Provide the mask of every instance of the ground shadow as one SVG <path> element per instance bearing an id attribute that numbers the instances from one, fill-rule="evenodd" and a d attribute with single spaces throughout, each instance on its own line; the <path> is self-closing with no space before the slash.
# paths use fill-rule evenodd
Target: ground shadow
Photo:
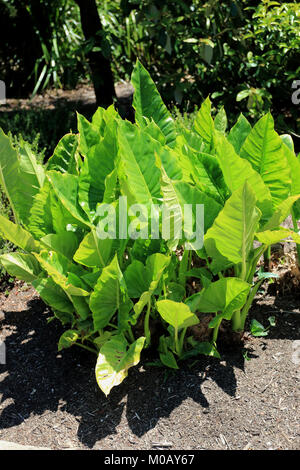
<path id="1" fill-rule="evenodd" d="M 83 444 L 92 448 L 96 442 L 116 432 L 126 405 L 126 416 L 129 428 L 136 436 L 141 436 L 154 427 L 162 417 L 166 417 L 185 400 L 190 397 L 205 409 L 209 409 L 210 404 L 202 390 L 202 385 L 208 376 L 230 396 L 235 396 L 237 384 L 234 371 L 235 367 L 243 368 L 243 358 L 241 354 L 227 354 L 222 363 L 212 358 L 201 357 L 191 368 L 185 367 L 174 373 L 159 368 L 146 366 L 139 369 L 131 369 L 128 378 L 106 398 L 97 386 L 94 375 L 95 357 L 88 352 L 75 347 L 58 354 L 57 343 L 63 329 L 57 321 L 46 323 L 51 314 L 42 301 L 36 298 L 28 303 L 28 310 L 17 312 L 5 311 L 5 318 L 0 324 L 4 329 L 8 328 L 13 332 L 6 338 L 7 364 L 0 366 L 0 374 L 4 374 L 0 386 L 2 409 L 0 417 L 0 429 L 9 428 L 20 424 L 32 415 L 41 415 L 46 411 L 64 410 L 77 417 L 79 422 L 78 437 Z"/>

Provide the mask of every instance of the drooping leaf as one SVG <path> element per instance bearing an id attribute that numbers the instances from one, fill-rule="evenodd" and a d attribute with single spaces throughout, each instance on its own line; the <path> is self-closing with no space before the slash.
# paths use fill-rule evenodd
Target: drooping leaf
<path id="1" fill-rule="evenodd" d="M 268 221 L 264 224 L 261 226 L 260 231 L 273 230 L 278 228 L 279 226 L 290 214 L 292 210 L 293 205 L 300 199 L 300 194 L 298 195 L 289 197 L 278 205 L 275 211 Z"/>
<path id="2" fill-rule="evenodd" d="M 32 284 L 44 302 L 55 310 L 72 314 L 74 313 L 74 307 L 69 298 L 60 286 L 58 286 L 49 276 L 48 278 L 39 278 L 33 281 Z"/>
<path id="3" fill-rule="evenodd" d="M 140 360 L 140 355 L 144 345 L 145 337 L 141 337 L 129 346 L 123 335 L 116 335 L 110 339 L 101 347 L 96 366 L 96 371 L 95 369 L 97 383 L 106 396 L 108 395 L 113 387 L 120 384 L 128 375 L 128 369 L 138 364 Z"/>
<path id="4" fill-rule="evenodd" d="M 69 330 L 65 331 L 61 336 L 58 343 L 58 351 L 69 348 L 75 344 L 79 338 L 78 331 L 69 329 L 71 330 Z"/>
<path id="5" fill-rule="evenodd" d="M 45 250 L 38 254 L 34 254 L 36 258 L 39 262 L 42 267 L 54 281 L 57 284 L 70 296 L 87 296 L 90 294 L 85 289 L 83 285 L 80 280 L 80 273 L 79 268 L 71 264 L 69 260 L 62 255 L 58 253 L 52 251 L 48 252 Z M 72 279 L 72 274 L 75 276 Z M 78 275 L 75 274 L 76 271 Z"/>
<path id="6" fill-rule="evenodd" d="M 284 240 L 289 237 L 291 237 L 295 242 L 299 244 L 300 242 L 300 235 L 291 230 L 281 227 L 280 229 L 276 230 L 267 230 L 260 232 L 256 234 L 256 239 L 263 244 L 266 245 L 270 246 Z"/>
<path id="7" fill-rule="evenodd" d="M 27 254 L 15 252 L 11 253 L 4 254 L 0 256 L 0 262 L 4 267 L 7 272 L 12 276 L 29 283 L 37 279 L 41 271 L 39 264 L 35 258 L 31 254 Z"/>
<path id="8" fill-rule="evenodd" d="M 0 214 L 0 234 L 3 238 L 8 240 L 15 245 L 27 252 L 38 251 L 40 247 L 38 242 L 34 239 L 30 233 L 24 229 L 19 225 L 12 222 L 8 219 Z"/>

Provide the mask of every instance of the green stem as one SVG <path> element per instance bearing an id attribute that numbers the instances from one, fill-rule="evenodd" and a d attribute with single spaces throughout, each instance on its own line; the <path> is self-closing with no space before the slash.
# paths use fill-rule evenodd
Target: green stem
<path id="1" fill-rule="evenodd" d="M 75 345 L 87 350 L 90 352 L 94 353 L 94 354 L 98 355 L 98 352 L 94 349 L 80 343 L 75 343 Z"/>
<path id="2" fill-rule="evenodd" d="M 265 266 L 267 263 L 268 267 L 268 272 L 270 268 L 271 251 L 271 244 L 270 247 L 269 245 L 264 253 L 264 258 Z"/>
<path id="3" fill-rule="evenodd" d="M 241 312 L 242 311 L 238 310 L 236 311 L 235 311 L 232 317 L 232 330 L 235 331 L 240 331 L 243 329 L 242 326 L 241 316 Z"/>
<path id="4" fill-rule="evenodd" d="M 175 328 L 174 336 L 175 346 L 175 350 L 178 355 L 180 354 L 180 349 L 178 339 L 178 330 L 179 329 Z"/>
<path id="5" fill-rule="evenodd" d="M 213 337 L 212 339 L 213 343 L 216 343 L 218 335 L 220 325 L 222 321 L 222 318 L 220 318 L 216 326 L 214 327 L 213 332 Z"/>
<path id="6" fill-rule="evenodd" d="M 183 351 L 183 346 L 185 335 L 186 335 L 187 327 L 186 328 L 185 327 L 181 333 L 179 341 L 179 356 L 181 356 Z"/>
<path id="7" fill-rule="evenodd" d="M 163 285 L 164 299 L 168 298 L 167 297 L 167 293 L 166 288 L 165 280 L 163 277 Z"/>
<path id="8" fill-rule="evenodd" d="M 151 339 L 151 334 L 149 324 L 151 308 L 151 300 L 149 300 L 148 303 L 147 311 L 145 316 L 144 325 L 144 332 L 146 339 L 145 343 L 145 347 L 147 347 L 150 345 Z"/>
<path id="9" fill-rule="evenodd" d="M 186 278 L 186 274 L 188 266 L 189 256 L 189 251 L 187 250 L 185 250 L 183 254 L 182 259 L 179 266 L 179 273 L 178 277 L 179 283 L 180 284 L 184 287 L 185 287 Z"/>
<path id="10" fill-rule="evenodd" d="M 299 232 L 298 223 L 295 214 L 294 210 L 292 209 L 291 215 L 292 213 L 292 218 L 294 229 L 294 230 L 297 234 Z M 300 245 L 298 244 L 296 244 L 297 253 L 298 259 L 298 265 L 300 265 Z"/>
<path id="11" fill-rule="evenodd" d="M 244 330 L 246 320 L 249 310 L 250 309 L 255 296 L 259 288 L 265 279 L 260 279 L 262 280 L 258 281 L 252 289 L 249 295 L 246 303 L 242 310 L 241 315 L 241 329 Z"/>
<path id="12" fill-rule="evenodd" d="M 129 337 L 131 342 L 133 342 L 131 343 L 135 342 L 135 338 L 132 331 L 131 327 L 129 327 L 129 329 L 127 331 Z"/>

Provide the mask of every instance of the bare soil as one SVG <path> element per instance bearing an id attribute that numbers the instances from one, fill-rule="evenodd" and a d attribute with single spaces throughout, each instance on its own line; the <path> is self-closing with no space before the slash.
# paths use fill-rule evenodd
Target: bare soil
<path id="1" fill-rule="evenodd" d="M 264 291 L 259 294 L 251 311 L 251 316 L 267 326 L 269 316 L 276 316 L 276 326 L 270 329 L 269 336 L 261 338 L 247 336 L 243 348 L 222 350 L 222 360 L 200 356 L 198 361 L 188 361 L 181 370 L 174 372 L 161 368 L 147 366 L 147 357 L 143 358 L 142 364 L 129 372 L 127 379 L 106 398 L 98 388 L 94 375 L 95 357 L 87 351 L 74 347 L 59 353 L 57 349 L 57 341 L 63 330 L 58 321 L 47 323 L 52 314 L 31 287 L 17 283 L 8 296 L 0 296 L 0 340 L 6 340 L 6 365 L 0 365 L 0 440 L 54 449 L 98 449 L 113 450 L 170 449 L 174 450 L 219 449 L 282 449 L 295 450 L 300 448 L 299 397 L 300 365 L 295 363 L 300 354 L 294 341 L 300 339 L 299 294 L 275 298 Z"/>

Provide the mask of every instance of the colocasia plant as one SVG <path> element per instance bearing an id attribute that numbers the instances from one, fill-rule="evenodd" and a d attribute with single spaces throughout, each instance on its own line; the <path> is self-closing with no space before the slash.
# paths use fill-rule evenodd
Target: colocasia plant
<path id="1" fill-rule="evenodd" d="M 97 354 L 96 378 L 100 388 L 106 395 L 127 376 L 129 368 L 139 363 L 142 349 L 157 350 L 157 363 L 176 369 L 182 360 L 201 353 L 218 357 L 217 343 L 220 324 L 231 325 L 233 335 L 243 333 L 248 312 L 255 295 L 264 278 L 256 276 L 258 261 L 271 245 L 285 239 L 300 242 L 296 227 L 300 212 L 300 163 L 294 152 L 292 139 L 288 135 L 280 136 L 275 132 L 272 116 L 268 113 L 252 127 L 243 114 L 228 133 L 224 108 L 212 119 L 210 99 L 205 99 L 190 131 L 172 119 L 147 71 L 138 61 L 131 76 L 134 89 L 135 124 L 122 120 L 112 106 L 107 109 L 99 108 L 90 122 L 78 113 L 78 134 L 68 134 L 61 139 L 46 166 L 38 163 L 30 147 L 24 144 L 16 150 L 7 136 L 0 130 L 0 182 L 12 209 L 13 221 L 0 214 L 0 234 L 20 250 L 0 256 L 0 261 L 9 274 L 32 284 L 45 303 L 51 307 L 55 319 L 59 319 L 65 328 L 58 343 L 59 350 L 77 345 Z M 284 229 L 281 224 L 291 213 L 295 222 L 295 230 Z M 204 325 L 207 331 L 202 339 L 198 335 Z"/>

